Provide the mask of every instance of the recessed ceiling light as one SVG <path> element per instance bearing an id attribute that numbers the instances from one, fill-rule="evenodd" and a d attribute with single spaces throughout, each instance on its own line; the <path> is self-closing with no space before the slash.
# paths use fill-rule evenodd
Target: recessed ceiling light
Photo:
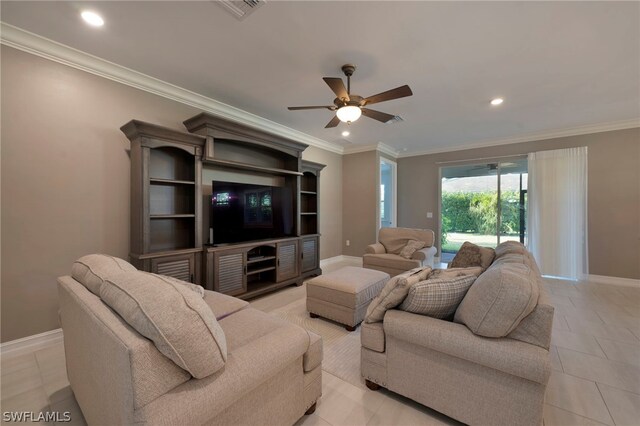
<path id="1" fill-rule="evenodd" d="M 104 25 L 104 21 L 102 17 L 96 13 L 91 11 L 82 11 L 81 16 L 86 23 L 92 26 L 96 27 L 100 27 Z"/>
<path id="2" fill-rule="evenodd" d="M 350 135 L 350 132 L 348 131 L 343 131 L 342 133 L 343 134 L 341 135 L 345 137 Z"/>
<path id="3" fill-rule="evenodd" d="M 497 106 L 503 103 L 504 101 L 504 99 L 502 98 L 496 98 L 490 101 L 491 105 L 496 106 Z"/>

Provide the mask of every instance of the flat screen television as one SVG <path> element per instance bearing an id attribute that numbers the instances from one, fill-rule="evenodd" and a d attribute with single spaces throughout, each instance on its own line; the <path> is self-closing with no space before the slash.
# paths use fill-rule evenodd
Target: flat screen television
<path id="1" fill-rule="evenodd" d="M 210 209 L 210 226 L 213 232 L 212 244 L 236 243 L 240 242 L 293 236 L 295 232 L 293 206 L 293 196 L 291 188 L 217 181 L 213 181 Z"/>

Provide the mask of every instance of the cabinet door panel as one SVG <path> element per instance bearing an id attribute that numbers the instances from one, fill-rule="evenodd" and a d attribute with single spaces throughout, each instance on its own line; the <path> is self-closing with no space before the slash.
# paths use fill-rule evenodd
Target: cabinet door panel
<path id="1" fill-rule="evenodd" d="M 296 277 L 298 274 L 298 241 L 290 241 L 290 242 L 277 243 L 277 281 L 279 282 Z"/>
<path id="2" fill-rule="evenodd" d="M 195 258 L 194 254 L 187 254 L 185 255 L 178 255 L 152 259 L 151 262 L 151 272 L 163 275 L 174 277 L 174 278 L 189 282 L 195 282 L 194 272 L 195 268 L 194 262 Z"/>
<path id="3" fill-rule="evenodd" d="M 236 251 L 234 252 L 227 252 L 214 255 L 215 268 L 214 271 L 214 290 L 229 295 L 236 295 L 246 292 L 245 257 L 244 251 Z"/>
<path id="4" fill-rule="evenodd" d="M 310 238 L 308 239 L 302 239 L 302 272 L 306 272 L 318 268 L 318 238 Z"/>

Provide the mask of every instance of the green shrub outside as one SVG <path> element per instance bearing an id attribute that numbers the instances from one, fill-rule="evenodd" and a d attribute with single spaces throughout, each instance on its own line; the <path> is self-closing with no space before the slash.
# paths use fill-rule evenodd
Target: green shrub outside
<path id="1" fill-rule="evenodd" d="M 491 234 L 495 234 L 497 223 L 497 192 L 448 192 L 442 194 L 442 229 L 443 233 L 442 240 L 443 246 L 446 242 L 446 233 L 451 232 Z M 501 195 L 502 199 L 502 217 L 500 234 L 517 234 L 519 230 L 519 193 L 515 191 L 503 191 Z"/>

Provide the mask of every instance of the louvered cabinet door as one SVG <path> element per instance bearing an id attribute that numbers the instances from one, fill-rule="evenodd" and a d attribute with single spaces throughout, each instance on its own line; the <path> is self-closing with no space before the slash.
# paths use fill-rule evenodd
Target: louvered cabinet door
<path id="1" fill-rule="evenodd" d="M 298 240 L 282 242 L 277 244 L 277 283 L 288 279 L 295 278 L 298 274 Z"/>
<path id="2" fill-rule="evenodd" d="M 302 238 L 302 273 L 307 272 L 318 268 L 319 261 L 318 259 L 319 255 L 318 250 L 318 237 L 314 237 L 310 238 Z"/>
<path id="3" fill-rule="evenodd" d="M 195 255 L 191 253 L 189 254 L 179 255 L 175 255 L 151 259 L 151 272 L 176 278 L 185 281 L 195 283 Z"/>
<path id="4" fill-rule="evenodd" d="M 240 249 L 238 250 L 230 250 L 214 254 L 214 290 L 228 295 L 238 295 L 246 292 L 246 284 L 245 263 L 246 254 L 245 250 Z"/>

